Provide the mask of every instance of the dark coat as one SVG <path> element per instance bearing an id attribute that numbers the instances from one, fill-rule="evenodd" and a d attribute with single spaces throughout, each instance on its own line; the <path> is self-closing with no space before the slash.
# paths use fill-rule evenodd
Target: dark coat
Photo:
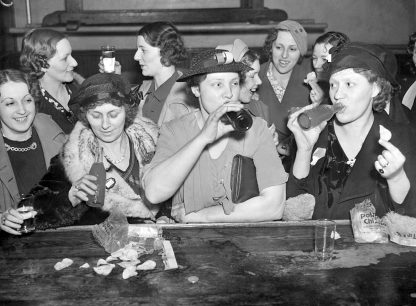
<path id="1" fill-rule="evenodd" d="M 289 110 L 293 107 L 303 107 L 310 104 L 309 96 L 310 88 L 303 82 L 307 75 L 311 70 L 310 62 L 304 59 L 300 64 L 295 65 L 293 70 L 283 98 L 281 102 L 277 98 L 267 76 L 267 72 L 269 68 L 270 61 L 262 64 L 260 68 L 259 76 L 262 81 L 262 83 L 257 92 L 261 101 L 268 106 L 269 116 L 268 124 L 269 126 L 274 123 L 279 136 L 279 142 L 285 139 L 291 135 L 291 131 L 287 128 L 288 114 Z"/>
<path id="2" fill-rule="evenodd" d="M 382 216 L 390 210 L 394 210 L 400 213 L 415 217 L 416 215 L 416 190 L 415 186 L 416 182 L 416 165 L 415 161 L 416 151 L 416 146 L 414 140 L 414 135 L 409 126 L 397 124 L 390 120 L 386 114 L 382 113 L 375 113 L 375 117 L 374 122 L 363 144 L 362 148 L 356 157 L 356 161 L 349 176 L 344 185 L 338 202 L 333 204 L 330 209 L 327 204 L 328 202 L 327 187 L 323 182 L 321 175 L 326 157 L 321 158 L 310 170 L 309 177 L 302 179 L 296 179 L 291 172 L 287 186 L 287 196 L 292 197 L 300 194 L 307 193 L 314 195 L 316 202 L 312 219 L 330 218 L 329 219 L 350 219 L 350 209 L 365 199 L 369 198 L 374 205 L 378 216 Z M 378 142 L 380 137 L 379 132 L 379 126 L 380 124 L 392 132 L 392 136 L 391 143 L 399 149 L 406 158 L 404 168 L 411 184 L 410 190 L 403 204 L 394 203 L 390 196 L 388 188 L 387 181 L 375 170 L 374 163 L 378 156 L 384 149 Z M 323 148 L 327 148 L 328 144 L 328 130 L 326 127 L 321 133 L 319 138 L 314 147 L 313 152 L 319 147 Z"/>

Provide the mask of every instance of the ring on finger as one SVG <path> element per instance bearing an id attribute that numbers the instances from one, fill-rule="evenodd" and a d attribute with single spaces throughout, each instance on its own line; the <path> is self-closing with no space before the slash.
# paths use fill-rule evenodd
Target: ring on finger
<path id="1" fill-rule="evenodd" d="M 382 168 L 378 170 L 380 172 L 378 173 L 384 174 L 384 170 Z"/>
<path id="2" fill-rule="evenodd" d="M 75 185 L 74 186 L 74 190 L 75 188 L 78 192 L 80 189 L 80 188 L 79 184 Z"/>

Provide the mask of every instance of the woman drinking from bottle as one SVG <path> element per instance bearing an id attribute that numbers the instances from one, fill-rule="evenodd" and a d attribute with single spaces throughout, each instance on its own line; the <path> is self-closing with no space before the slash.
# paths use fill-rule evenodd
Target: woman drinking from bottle
<path id="1" fill-rule="evenodd" d="M 199 101 L 200 108 L 180 118 L 167 123 L 162 126 L 155 156 L 145 170 L 143 182 L 147 198 L 154 204 L 161 203 L 173 196 L 171 216 L 178 222 L 250 222 L 281 219 L 287 176 L 276 153 L 272 137 L 264 120 L 260 118 L 245 117 L 241 111 L 244 105 L 239 102 L 241 72 L 249 70 L 249 66 L 233 61 L 233 55 L 225 50 L 212 49 L 198 54 L 192 59 L 190 68 L 178 81 L 187 81 L 190 88 Z M 246 156 L 247 165 L 254 165 L 251 172 L 242 178 L 252 181 L 243 186 L 231 183 L 233 174 L 238 175 L 237 171 L 232 171 L 234 159 L 244 160 L 237 155 Z M 246 192 L 256 189 L 258 191 L 243 199 L 238 194 L 237 189 Z M 239 113 L 241 121 L 229 120 Z M 243 166 L 242 173 L 248 169 Z M 248 121 L 253 124 L 244 126 Z"/>
<path id="2" fill-rule="evenodd" d="M 376 215 L 381 216 L 392 209 L 404 214 L 416 216 L 415 196 L 416 166 L 414 160 L 416 149 L 410 129 L 406 126 L 393 122 L 383 110 L 391 97 L 392 84 L 395 80 L 385 67 L 380 57 L 379 48 L 368 44 L 350 43 L 339 50 L 331 49 L 332 61 L 328 67 L 329 82 L 330 88 L 329 93 L 332 104 L 340 104 L 344 107 L 329 123 L 323 122 L 317 126 L 306 130 L 301 128 L 298 122 L 299 115 L 312 106 L 308 106 L 291 114 L 287 126 L 294 134 L 297 146 L 296 156 L 288 184 L 288 198 L 303 193 L 309 193 L 315 196 L 316 202 L 313 218 L 348 219 L 350 215 L 350 210 L 356 204 L 369 198 L 376 209 Z"/>

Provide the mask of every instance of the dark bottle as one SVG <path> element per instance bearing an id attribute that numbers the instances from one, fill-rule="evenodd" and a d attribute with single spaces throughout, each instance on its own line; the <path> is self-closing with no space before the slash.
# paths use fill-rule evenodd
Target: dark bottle
<path id="1" fill-rule="evenodd" d="M 242 109 L 241 110 L 236 112 L 234 111 L 227 112 L 220 120 L 226 124 L 231 124 L 236 131 L 240 132 L 244 132 L 251 128 L 252 124 L 253 124 L 253 120 L 250 114 L 246 110 Z"/>
<path id="2" fill-rule="evenodd" d="M 335 114 L 345 107 L 340 103 L 335 103 L 337 104 L 329 105 L 325 104 L 316 106 L 315 108 L 309 109 L 300 114 L 297 119 L 300 127 L 306 130 L 318 126 L 322 121 L 327 121 L 332 118 L 334 114 Z"/>
<path id="3" fill-rule="evenodd" d="M 94 176 L 98 179 L 94 182 L 97 186 L 97 189 L 94 195 L 88 195 L 88 199 L 87 204 L 92 207 L 100 207 L 104 205 L 106 176 L 106 173 L 103 162 L 103 149 L 101 146 L 95 157 L 95 161 L 91 167 L 89 174 Z"/>

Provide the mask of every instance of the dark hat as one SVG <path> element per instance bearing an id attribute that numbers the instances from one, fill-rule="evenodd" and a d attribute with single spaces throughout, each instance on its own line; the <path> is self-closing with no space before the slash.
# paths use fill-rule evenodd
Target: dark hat
<path id="1" fill-rule="evenodd" d="M 99 102 L 104 100 L 109 102 L 116 100 L 124 104 L 130 104 L 132 103 L 129 98 L 130 86 L 129 82 L 118 74 L 108 73 L 99 73 L 87 78 L 81 85 L 79 89 L 71 98 L 68 104 L 69 107 L 74 114 L 78 114 L 81 107 L 85 107 L 90 104 Z"/>
<path id="2" fill-rule="evenodd" d="M 385 49 L 377 45 L 361 43 L 353 43 L 347 44 L 340 48 L 331 48 L 329 52 L 331 56 L 324 68 L 326 71 L 326 75 L 328 79 L 334 73 L 338 71 L 350 68 L 359 68 L 371 70 L 374 73 L 379 77 L 383 78 L 390 82 L 393 87 L 398 85 L 394 75 L 395 71 L 394 64 L 398 64 L 392 62 L 392 57 Z"/>
<path id="3" fill-rule="evenodd" d="M 191 59 L 190 69 L 186 70 L 184 73 L 177 81 L 185 81 L 189 78 L 196 75 L 207 74 L 211 73 L 224 72 L 238 72 L 251 70 L 250 67 L 242 63 L 234 61 L 234 58 L 232 53 L 226 50 L 216 49 L 210 49 L 197 54 Z"/>

